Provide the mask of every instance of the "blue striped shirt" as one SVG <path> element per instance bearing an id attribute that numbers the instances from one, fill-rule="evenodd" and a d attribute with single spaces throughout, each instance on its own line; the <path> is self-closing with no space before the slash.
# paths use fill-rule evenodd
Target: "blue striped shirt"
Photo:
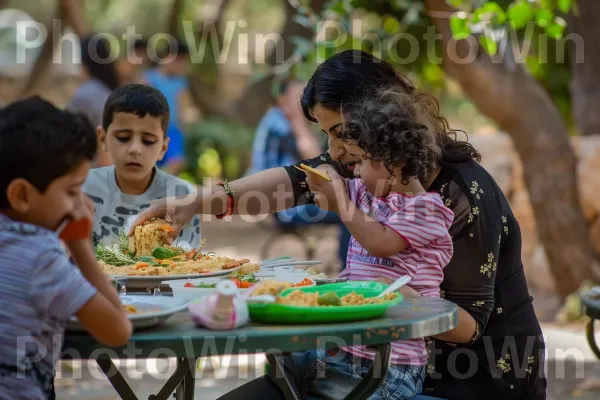
<path id="1" fill-rule="evenodd" d="M 51 393 L 55 365 L 61 351 L 65 326 L 69 317 L 73 315 L 96 293 L 96 289 L 83 277 L 78 268 L 69 261 L 56 234 L 42 227 L 15 221 L 0 213 L 0 399 L 47 399 Z"/>
<path id="2" fill-rule="evenodd" d="M 272 168 L 281 167 L 294 164 L 300 160 L 300 156 L 295 137 L 290 123 L 285 116 L 280 108 L 274 106 L 264 116 L 257 127 L 253 144 L 252 153 L 252 166 L 248 173 L 251 174 Z"/>

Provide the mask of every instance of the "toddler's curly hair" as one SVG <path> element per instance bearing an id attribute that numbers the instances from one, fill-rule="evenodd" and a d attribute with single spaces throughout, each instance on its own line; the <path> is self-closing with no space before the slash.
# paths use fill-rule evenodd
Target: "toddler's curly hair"
<path id="1" fill-rule="evenodd" d="M 347 143 L 353 143 L 365 151 L 365 159 L 382 163 L 388 171 L 392 178 L 394 169 L 403 164 L 401 171 L 403 184 L 407 184 L 410 177 L 417 177 L 423 183 L 427 182 L 433 169 L 438 166 L 442 155 L 442 150 L 437 142 L 435 133 L 425 125 L 419 122 L 425 119 L 420 113 L 417 103 L 411 95 L 391 88 L 382 88 L 373 95 L 342 108 L 344 123 L 340 138 Z"/>

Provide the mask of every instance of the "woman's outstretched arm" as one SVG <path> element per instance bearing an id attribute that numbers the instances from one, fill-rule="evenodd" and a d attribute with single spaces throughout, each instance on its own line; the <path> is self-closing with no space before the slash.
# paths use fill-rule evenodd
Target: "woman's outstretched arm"
<path id="1" fill-rule="evenodd" d="M 264 215 L 287 209 L 307 202 L 308 187 L 305 173 L 296 168 L 298 164 L 303 163 L 315 167 L 325 164 L 330 164 L 345 177 L 352 174 L 340 164 L 332 160 L 328 153 L 325 153 L 311 160 L 305 160 L 295 165 L 267 170 L 229 182 L 235 194 L 234 214 L 245 215 Z M 175 239 L 180 231 L 196 214 L 211 215 L 220 215 L 226 213 L 228 197 L 223 188 L 219 186 L 198 188 L 194 193 L 184 197 L 168 197 L 157 201 L 139 215 L 132 225 L 129 233 L 132 234 L 135 227 L 154 217 L 168 217 L 173 224 L 174 232 L 170 234 L 170 239 Z"/>

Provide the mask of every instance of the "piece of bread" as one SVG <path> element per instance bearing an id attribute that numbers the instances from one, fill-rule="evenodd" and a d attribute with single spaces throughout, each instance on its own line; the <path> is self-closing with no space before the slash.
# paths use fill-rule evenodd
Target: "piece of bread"
<path id="1" fill-rule="evenodd" d="M 326 171 L 321 169 L 313 168 L 309 166 L 304 164 L 300 164 L 300 167 L 303 171 L 308 172 L 315 174 L 323 179 L 327 181 L 331 181 L 331 179 Z"/>
<path id="2" fill-rule="evenodd" d="M 156 218 L 136 227 L 133 234 L 129 239 L 129 249 L 136 257 L 147 256 L 151 256 L 154 248 L 166 246 L 168 233 L 173 231 L 172 226 L 166 220 Z"/>

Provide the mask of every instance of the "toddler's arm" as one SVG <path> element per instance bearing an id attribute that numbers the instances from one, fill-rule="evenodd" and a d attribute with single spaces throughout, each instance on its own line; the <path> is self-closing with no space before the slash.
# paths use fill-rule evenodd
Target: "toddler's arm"
<path id="1" fill-rule="evenodd" d="M 380 223 L 358 208 L 353 200 L 359 199 L 358 185 L 347 183 L 349 188 L 350 195 L 346 192 L 338 192 L 338 205 L 340 217 L 354 238 L 371 255 L 382 258 L 390 257 L 408 248 L 409 244 L 404 239 L 404 238 L 391 228 Z"/>

